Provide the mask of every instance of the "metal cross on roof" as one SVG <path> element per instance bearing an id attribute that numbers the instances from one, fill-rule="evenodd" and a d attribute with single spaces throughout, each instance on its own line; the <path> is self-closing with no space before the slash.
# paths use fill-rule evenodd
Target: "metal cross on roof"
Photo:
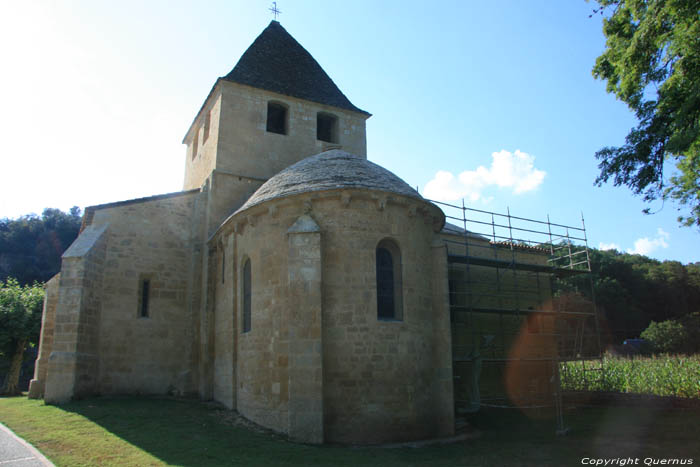
<path id="1" fill-rule="evenodd" d="M 273 6 L 270 8 L 269 9 L 273 14 L 274 15 L 274 19 L 277 20 L 278 15 L 282 12 L 277 8 L 277 6 L 276 2 L 273 2 Z"/>

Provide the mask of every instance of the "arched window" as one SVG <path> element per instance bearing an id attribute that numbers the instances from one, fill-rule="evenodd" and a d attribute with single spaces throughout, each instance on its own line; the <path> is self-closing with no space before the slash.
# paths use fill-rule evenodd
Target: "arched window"
<path id="1" fill-rule="evenodd" d="M 273 102 L 268 102 L 267 113 L 267 123 L 266 130 L 269 132 L 285 135 L 287 134 L 287 108 L 284 104 Z"/>
<path id="2" fill-rule="evenodd" d="M 243 333 L 251 331 L 251 302 L 252 298 L 251 293 L 251 268 L 250 259 L 246 259 L 243 268 L 243 329 Z"/>
<path id="3" fill-rule="evenodd" d="M 381 320 L 400 320 L 403 318 L 402 311 L 402 290 L 401 257 L 399 248 L 397 244 L 389 239 L 385 239 L 378 243 L 376 250 L 376 273 L 377 295 L 377 318 Z"/>

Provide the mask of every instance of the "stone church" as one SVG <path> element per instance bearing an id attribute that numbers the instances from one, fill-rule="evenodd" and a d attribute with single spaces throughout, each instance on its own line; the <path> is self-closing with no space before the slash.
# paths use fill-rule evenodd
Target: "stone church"
<path id="1" fill-rule="evenodd" d="M 29 394 L 54 404 L 92 395 L 129 394 L 195 395 L 204 400 L 217 401 L 257 423 L 304 442 L 374 443 L 448 436 L 455 433 L 453 370 L 446 238 L 455 233 L 445 229 L 445 214 L 393 173 L 367 160 L 365 123 L 371 114 L 354 106 L 307 51 L 275 20 L 251 44 L 231 72 L 216 81 L 183 139 L 187 147 L 183 191 L 87 207 L 79 237 L 63 255 L 61 272 L 47 284 L 39 354 Z"/>

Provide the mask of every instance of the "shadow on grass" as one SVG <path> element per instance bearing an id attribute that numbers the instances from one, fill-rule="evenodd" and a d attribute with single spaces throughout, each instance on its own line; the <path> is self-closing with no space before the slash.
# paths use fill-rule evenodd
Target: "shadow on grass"
<path id="1" fill-rule="evenodd" d="M 458 465 L 581 465 L 582 457 L 611 457 L 700 458 L 696 435 L 700 430 L 700 412 L 696 410 L 685 411 L 636 408 L 595 408 L 567 410 L 566 421 L 572 430 L 569 436 L 557 437 L 551 411 L 523 413 L 517 410 L 483 410 L 471 417 L 468 422 L 481 434 L 478 438 L 452 444 L 417 448 L 388 449 L 377 447 L 310 446 L 288 442 L 281 436 L 230 423 L 233 413 L 214 405 L 192 400 L 149 398 L 96 398 L 64 404 L 61 409 L 81 415 L 122 439 L 167 463 L 184 466 L 219 465 L 297 465 L 301 466 L 326 465 L 348 466 L 377 465 L 451 466 Z"/>

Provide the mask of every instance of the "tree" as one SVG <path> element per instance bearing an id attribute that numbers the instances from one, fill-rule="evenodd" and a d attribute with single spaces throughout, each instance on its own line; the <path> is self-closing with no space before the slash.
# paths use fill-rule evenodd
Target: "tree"
<path id="1" fill-rule="evenodd" d="M 80 209 L 74 206 L 68 214 L 56 209 L 48 208 L 44 210 L 41 217 L 33 214 L 23 216 L 14 220 L 6 219 L 0 219 L 0 282 L 12 276 L 22 285 L 47 281 L 60 270 L 62 254 L 75 239 L 78 235 L 81 223 Z"/>
<path id="2" fill-rule="evenodd" d="M 687 352 L 700 352 L 700 263 L 684 265 L 675 261 L 660 261 L 643 256 L 591 248 L 589 252 L 592 274 L 590 278 L 586 276 L 573 276 L 560 279 L 554 282 L 556 296 L 573 291 L 579 291 L 595 301 L 611 337 L 617 342 L 639 335 L 652 321 L 661 322 L 669 320 L 675 320 L 681 323 L 698 345 Z M 592 280 L 594 294 L 590 297 L 591 286 L 589 280 Z"/>
<path id="3" fill-rule="evenodd" d="M 674 320 L 668 320 L 659 323 L 652 321 L 648 327 L 640 335 L 640 337 L 650 342 L 656 352 L 665 353 L 687 353 L 690 343 L 689 334 L 681 322 Z"/>
<path id="4" fill-rule="evenodd" d="M 36 284 L 22 287 L 15 279 L 10 278 L 5 282 L 0 282 L 0 357 L 8 358 L 11 362 L 9 371 L 4 385 L 0 391 L 0 394 L 13 395 L 20 393 L 18 385 L 20 370 L 24 354 L 28 344 L 37 342 L 39 336 L 44 295 L 43 286 Z"/>
<path id="5" fill-rule="evenodd" d="M 604 147 L 595 154 L 599 162 L 600 173 L 596 180 L 598 186 L 612 179 L 615 186 L 625 185 L 647 202 L 657 199 L 671 199 L 689 210 L 689 214 L 679 216 L 678 220 L 684 225 L 700 227 L 700 0 L 596 0 L 600 7 L 593 12 L 610 13 L 604 20 L 603 31 L 607 39 L 605 51 L 596 61 L 593 71 L 594 77 L 607 81 L 607 90 L 628 105 L 639 121 L 639 125 L 630 131 L 622 147 Z M 664 178 L 664 162 L 674 162 L 678 172 L 669 177 Z"/>

